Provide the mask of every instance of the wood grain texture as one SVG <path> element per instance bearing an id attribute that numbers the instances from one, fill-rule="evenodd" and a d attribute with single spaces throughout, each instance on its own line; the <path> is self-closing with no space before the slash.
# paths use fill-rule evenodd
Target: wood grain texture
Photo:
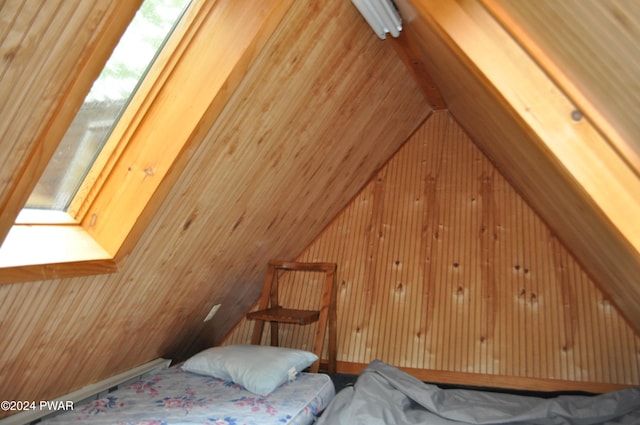
<path id="1" fill-rule="evenodd" d="M 583 1 L 577 0 L 563 1 L 543 0 L 535 3 L 498 0 L 482 0 L 483 4 L 536 61 L 554 81 L 576 104 L 582 113 L 593 122 L 636 172 L 640 174 L 640 124 L 635 116 L 640 107 L 640 96 L 637 81 L 640 70 L 640 33 L 637 29 L 640 22 L 640 3 L 633 1 Z"/>
<path id="2" fill-rule="evenodd" d="M 411 32 L 403 31 L 398 38 L 388 37 L 387 39 L 394 47 L 400 58 L 402 59 L 414 78 L 420 86 L 428 101 L 434 110 L 446 109 L 446 104 L 438 88 L 425 67 L 425 52 L 421 49 L 419 40 L 416 39 L 415 33 Z"/>
<path id="3" fill-rule="evenodd" d="M 113 166 L 100 176 L 103 181 L 81 224 L 118 261 L 127 256 L 184 167 L 189 157 L 218 117 L 291 4 L 283 1 L 263 1 L 258 8 L 248 8 L 234 2 L 201 3 L 201 9 L 192 8 L 193 18 L 186 31 L 167 60 L 168 66 L 161 68 L 160 87 L 152 83 L 148 95 L 144 96 L 145 108 L 134 108 L 128 115 L 137 116 L 132 120 L 123 118 L 126 136 L 124 152 L 116 158 L 108 157 Z M 211 49 L 212 44 L 226 46 L 219 49 Z M 183 97 L 184 91 L 193 95 Z M 120 209 L 113 204 L 127 206 Z"/>
<path id="4" fill-rule="evenodd" d="M 637 280 L 640 260 L 618 232 L 638 225 L 635 220 L 617 230 L 588 202 L 582 190 L 566 182 L 572 177 L 536 146 L 536 136 L 504 108 L 503 98 L 474 73 L 474 64 L 449 46 L 436 25 L 417 16 L 405 25 L 423 49 L 399 59 L 390 45 L 377 39 L 349 2 L 334 0 L 296 1 L 213 125 L 196 129 L 202 143 L 191 145 L 182 171 L 120 271 L 108 275 L 44 280 L 0 286 L 0 378 L 2 399 L 47 400 L 163 355 L 178 359 L 220 341 L 257 300 L 268 259 L 300 257 L 338 262 L 339 359 L 345 364 L 362 364 L 377 356 L 414 370 L 436 370 L 453 380 L 484 374 L 502 382 L 558 382 L 638 384 L 639 340 L 615 308 L 616 303 L 631 317 L 640 310 Z M 101 68 L 90 52 L 103 53 L 133 12 L 135 2 L 31 1 L 0 1 L 0 109 L 0 235 L 4 236 L 95 75 Z M 469 142 L 454 122 L 437 113 L 386 168 L 379 169 L 432 111 L 425 94 L 431 81 L 418 73 L 427 70 L 450 111 L 499 168 L 495 168 Z M 304 347 L 316 332 L 311 324 L 302 335 L 286 331 L 283 343 Z M 497 171 L 502 171 L 553 229 L 547 228 Z M 320 295 L 311 291 L 292 295 L 312 306 Z M 223 305 L 213 321 L 202 324 L 207 312 L 218 302 Z M 617 285 L 606 297 L 593 282 L 606 286 L 609 279 Z M 421 63 L 408 73 L 402 61 L 418 57 Z M 327 227 L 347 203 L 349 207 Z M 583 269 L 565 246 L 585 265 Z"/>
<path id="5" fill-rule="evenodd" d="M 482 386 L 507 385 L 515 388 L 562 389 L 611 389 L 640 383 L 640 360 L 637 356 L 639 338 L 558 239 L 469 138 L 447 112 L 435 112 L 320 236 L 299 256 L 298 261 L 326 261 L 338 263 L 338 370 L 351 364 L 364 365 L 376 358 L 407 369 L 423 378 Z M 307 347 L 313 336 L 290 327 L 286 332 L 289 343 L 298 348 Z M 241 322 L 224 343 L 246 342 L 252 323 Z M 307 300 L 291 287 L 288 297 Z"/>
<path id="6" fill-rule="evenodd" d="M 557 236 L 568 246 L 600 287 L 624 313 L 626 318 L 637 330 L 640 325 L 640 286 L 637 281 L 640 270 L 640 205 L 640 180 L 637 173 L 588 119 L 572 118 L 577 109 L 569 97 L 556 86 L 489 13 L 477 1 L 445 2 L 424 0 L 404 2 L 411 4 L 413 20 L 405 23 L 405 31 L 415 31 L 426 54 L 425 67 L 438 86 L 451 112 L 481 148 L 552 228 Z"/>
<path id="7" fill-rule="evenodd" d="M 134 15 L 141 1 L 105 1 L 86 2 L 81 0 L 43 2 L 10 0 L 0 3 L 0 97 L 3 101 L 0 105 L 0 141 L 0 240 L 4 240 L 16 216 L 26 201 L 84 99 L 94 80 L 99 74 L 124 30 Z"/>
<path id="8" fill-rule="evenodd" d="M 159 357 L 180 359 L 220 340 L 259 297 L 267 261 L 272 258 L 292 259 L 305 248 L 354 196 L 432 111 L 421 91 L 389 45 L 374 38 L 366 25 L 353 25 L 358 13 L 349 2 L 331 1 L 295 2 L 263 49 L 212 127 L 202 129 L 203 142 L 189 154 L 190 159 L 140 240 L 118 272 L 107 275 L 7 284 L 0 288 L 0 339 L 4 344 L 0 359 L 0 399 L 47 400 Z M 217 303 L 223 304 L 213 321 L 202 323 L 205 315 Z"/>

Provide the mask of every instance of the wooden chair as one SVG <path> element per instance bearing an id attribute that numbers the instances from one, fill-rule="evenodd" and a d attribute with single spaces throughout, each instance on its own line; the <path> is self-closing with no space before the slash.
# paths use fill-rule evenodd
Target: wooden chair
<path id="1" fill-rule="evenodd" d="M 278 323 L 285 323 L 303 325 L 318 322 L 313 351 L 320 359 L 322 354 L 326 330 L 328 325 L 328 373 L 336 373 L 337 342 L 336 279 L 337 263 L 316 263 L 279 261 L 271 260 L 268 266 L 268 270 L 259 304 L 258 310 L 247 314 L 247 318 L 256 321 L 252 337 L 251 343 L 257 345 L 261 343 L 265 320 L 271 322 L 271 346 L 278 346 Z M 322 297 L 319 310 L 303 310 L 281 307 L 278 301 L 278 270 L 290 271 L 325 272 L 325 278 L 322 290 Z M 320 360 L 318 360 L 311 367 L 311 372 L 318 372 Z"/>

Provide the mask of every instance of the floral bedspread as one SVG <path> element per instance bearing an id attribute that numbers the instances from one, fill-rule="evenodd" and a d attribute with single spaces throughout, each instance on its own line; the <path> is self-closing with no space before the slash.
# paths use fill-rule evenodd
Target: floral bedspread
<path id="1" fill-rule="evenodd" d="M 179 368 L 169 368 L 147 378 L 110 393 L 106 397 L 76 406 L 74 410 L 47 419 L 41 424 L 64 424 L 77 423 L 97 425 L 166 425 L 189 424 L 238 425 L 284 424 L 299 425 L 313 423 L 317 415 L 324 409 L 335 394 L 334 387 L 328 375 L 304 373 L 298 375 L 294 381 L 286 383 L 268 396 L 259 396 L 232 382 L 186 372 Z"/>

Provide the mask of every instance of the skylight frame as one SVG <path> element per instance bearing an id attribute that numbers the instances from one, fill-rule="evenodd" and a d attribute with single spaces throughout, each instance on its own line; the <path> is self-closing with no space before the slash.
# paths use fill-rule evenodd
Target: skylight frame
<path id="1" fill-rule="evenodd" d="M 34 230 L 33 242 L 48 244 L 41 250 L 46 258 L 26 258 L 27 262 L 6 263 L 12 248 L 5 243 L 0 248 L 0 284 L 81 276 L 115 272 L 123 261 L 131 254 L 157 210 L 192 155 L 224 108 L 286 12 L 294 0 L 264 0 L 259 8 L 251 7 L 251 2 L 236 0 L 194 0 L 165 49 L 168 53 L 159 57 L 152 71 L 153 77 L 145 79 L 151 82 L 140 90 L 133 101 L 140 106 L 127 108 L 131 115 L 121 118 L 120 133 L 116 149 L 106 160 L 106 168 L 97 176 L 100 181 L 92 189 L 96 192 L 85 198 L 82 222 L 69 225 L 14 225 L 8 230 Z M 58 241 L 45 239 L 47 229 L 53 226 L 65 234 L 63 247 Z M 167 141 L 166 145 L 150 142 L 149 132 L 162 135 Z M 41 145 L 51 144 L 51 139 L 44 137 L 38 140 Z M 115 8 L 129 6 L 129 0 L 122 0 Z M 16 208 L 10 203 L 0 206 L 6 210 Z M 29 164 L 28 173 L 42 164 Z M 59 251 L 65 251 L 65 258 L 60 259 Z M 8 200 L 15 202 L 23 198 L 13 197 Z M 76 71 L 85 70 L 80 65 Z M 211 48 L 217 45 L 225 48 Z M 83 76 L 78 74 L 75 81 Z"/>
<path id="2" fill-rule="evenodd" d="M 82 177 L 72 181 L 76 189 L 66 201 L 54 201 L 48 206 L 25 206 L 16 219 L 16 224 L 59 224 L 66 223 L 70 220 L 81 221 L 81 217 L 74 213 L 73 205 L 78 205 L 84 203 L 84 194 L 91 192 L 91 179 L 86 179 L 91 173 L 102 172 L 99 158 L 110 155 L 110 151 L 114 145 L 112 133 L 131 104 L 138 91 L 148 78 L 150 71 L 154 66 L 160 55 L 165 49 L 166 45 L 189 8 L 193 0 L 185 0 L 177 17 L 173 20 L 165 34 L 140 72 L 134 85 L 129 89 L 125 88 L 126 97 L 119 99 L 105 99 L 105 102 L 122 102 L 113 116 L 109 115 L 101 121 L 90 121 L 85 131 L 81 135 L 82 139 L 90 136 L 91 127 L 96 127 L 98 122 L 104 136 L 97 136 L 101 138 L 97 151 L 92 152 L 93 162 L 86 167 Z M 70 125 L 74 125 L 83 108 L 92 102 L 98 102 L 90 97 L 96 94 L 94 88 L 104 87 L 105 82 L 100 86 L 95 86 L 102 77 L 103 72 L 108 69 L 109 63 L 117 52 L 121 55 L 131 52 L 120 46 L 128 41 L 128 31 L 135 30 L 129 37 L 134 37 L 139 27 L 134 28 L 129 24 L 100 75 L 85 98 L 83 103 Z M 138 18 L 143 19 L 140 13 L 147 0 L 140 0 L 141 4 L 131 23 Z M 75 157 L 69 161 L 68 166 L 73 165 Z M 58 197 L 66 194 L 59 192 L 55 192 Z M 105 106 L 99 105 L 99 111 L 104 110 Z M 40 181 L 46 173 L 46 168 Z"/>
<path id="3" fill-rule="evenodd" d="M 151 105 L 184 52 L 188 47 L 189 41 L 198 31 L 204 16 L 210 8 L 201 0 L 192 0 L 184 10 L 161 47 L 121 113 L 101 151 L 70 205 L 67 211 L 38 209 L 20 210 L 13 225 L 0 245 L 0 284 L 33 280 L 37 278 L 52 278 L 116 272 L 119 259 L 114 251 L 109 252 L 104 248 L 105 242 L 91 235 L 88 230 L 92 225 L 91 221 L 83 221 L 85 210 L 72 209 L 75 205 L 88 207 L 101 193 L 103 183 L 110 175 L 113 167 L 127 148 L 142 143 L 133 137 L 140 122 L 148 113 Z M 100 176 L 92 181 L 89 176 Z M 141 195 L 147 199 L 151 195 Z"/>

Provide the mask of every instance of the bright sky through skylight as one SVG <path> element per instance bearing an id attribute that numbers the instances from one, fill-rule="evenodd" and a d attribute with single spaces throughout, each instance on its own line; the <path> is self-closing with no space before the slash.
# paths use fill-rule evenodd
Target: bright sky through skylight
<path id="1" fill-rule="evenodd" d="M 100 75 L 93 86 L 30 197 L 25 208 L 66 211 L 92 165 L 104 145 L 120 115 L 156 56 L 190 0 L 144 0 L 138 12 L 122 37 Z"/>
<path id="2" fill-rule="evenodd" d="M 119 100 L 128 98 L 135 88 L 139 80 L 156 54 L 169 29 L 187 2 L 186 0 L 147 0 L 121 39 L 100 76 L 95 82 L 85 102 Z"/>

